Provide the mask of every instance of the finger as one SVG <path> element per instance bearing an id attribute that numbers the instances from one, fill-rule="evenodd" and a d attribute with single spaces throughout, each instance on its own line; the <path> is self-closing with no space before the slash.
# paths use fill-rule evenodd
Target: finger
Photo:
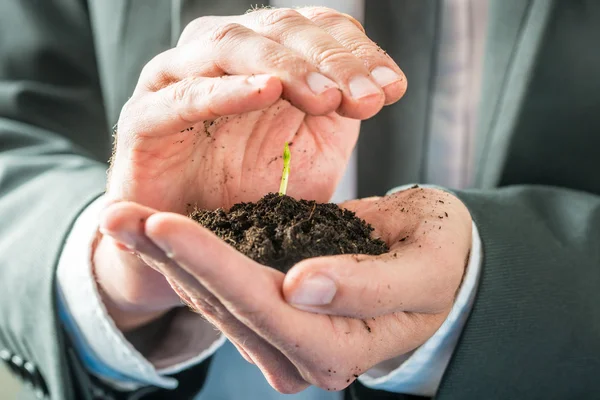
<path id="1" fill-rule="evenodd" d="M 464 266 L 451 265 L 451 259 L 456 259 L 441 249 L 429 248 L 425 250 L 416 246 L 407 246 L 381 256 L 367 256 L 349 255 L 314 258 L 302 261 L 291 269 L 286 276 L 283 287 L 284 296 L 288 302 L 298 308 L 314 312 L 363 318 L 372 317 L 403 311 L 427 313 L 435 313 L 443 311 L 451 305 L 462 278 Z"/>
<path id="2" fill-rule="evenodd" d="M 219 117 L 244 113 L 267 108 L 278 100 L 281 94 L 281 84 L 277 78 L 269 75 L 258 75 L 254 76 L 232 76 L 217 78 L 188 78 L 166 87 L 158 91 L 135 97 L 127 104 L 128 115 L 135 116 L 131 119 L 120 124 L 120 131 L 131 129 L 146 134 L 168 134 L 189 128 L 193 124 L 206 120 L 213 120 Z"/>
<path id="3" fill-rule="evenodd" d="M 172 259 L 193 277 L 199 281 L 227 307 L 234 315 L 259 315 L 264 309 L 283 317 L 286 308 L 293 310 L 282 301 L 278 285 L 272 274 L 283 276 L 280 272 L 266 268 L 243 255 L 209 231 L 190 219 L 176 214 L 168 213 L 158 213 L 147 219 L 145 226 L 145 234 Z M 280 298 L 274 303 L 271 298 Z"/>
<path id="4" fill-rule="evenodd" d="M 184 303 L 189 309 L 192 312 L 200 314 L 202 318 L 210 322 L 209 318 L 202 314 L 199 308 L 192 300 L 192 299 L 176 280 L 165 277 L 175 292 L 181 299 L 182 303 Z M 252 364 L 255 364 L 251 357 L 249 355 L 237 342 L 233 337 L 227 336 L 230 342 L 235 346 L 238 351 L 246 361 Z M 165 263 L 170 262 L 165 258 Z"/>
<path id="5" fill-rule="evenodd" d="M 178 297 L 166 284 L 162 275 L 155 269 L 154 260 L 163 253 L 144 233 L 144 220 L 157 211 L 131 202 L 118 202 L 110 205 L 102 212 L 99 218 L 99 229 L 103 234 L 112 238 L 119 249 L 124 251 L 120 254 L 121 263 L 113 263 L 110 271 L 96 271 L 104 286 L 111 285 L 116 282 L 121 286 L 120 290 L 111 292 L 124 296 L 127 302 L 134 304 L 142 293 L 153 293 L 153 303 L 159 309 L 166 309 L 180 305 Z"/>
<path id="6" fill-rule="evenodd" d="M 389 105 L 399 100 L 407 90 L 407 81 L 403 72 L 390 56 L 368 37 L 362 27 L 355 19 L 331 9 L 323 7 L 307 7 L 297 10 L 303 15 L 330 35 L 342 46 L 362 62 L 365 67 L 370 73 L 373 79 L 382 87 L 385 94 L 385 104 Z"/>
<path id="7" fill-rule="evenodd" d="M 381 88 L 373 78 L 364 63 L 349 50 L 341 44 L 327 32 L 302 15 L 300 11 L 284 8 L 280 9 L 265 9 L 244 15 L 240 22 L 255 31 L 277 42 L 303 56 L 322 73 L 336 82 L 342 91 L 343 98 L 337 113 L 350 118 L 359 119 L 366 119 L 376 114 L 384 104 L 385 96 Z M 355 26 L 342 15 L 333 10 L 325 9 L 347 23 L 343 28 L 350 29 L 354 32 L 359 32 Z M 364 33 L 362 40 L 365 41 Z"/>
<path id="8" fill-rule="evenodd" d="M 202 25 L 195 36 L 195 40 L 157 56 L 144 67 L 135 92 L 154 91 L 185 79 L 196 77 L 215 77 L 225 75 L 239 75 L 266 74 L 278 77 L 282 84 L 282 95 L 298 108 L 312 115 L 323 115 L 335 111 L 339 106 L 342 96 L 335 82 L 320 73 L 317 68 L 309 62 L 300 54 L 255 32 L 240 24 L 229 22 L 229 19 L 221 19 L 214 17 L 207 20 L 201 19 L 192 26 L 208 22 L 208 26 Z"/>
<path id="9" fill-rule="evenodd" d="M 174 290 L 192 310 L 198 312 L 224 334 L 240 352 L 247 361 L 256 365 L 261 371 L 267 380 L 274 388 L 283 393 L 295 393 L 305 389 L 308 385 L 299 373 L 295 366 L 275 348 L 232 315 L 219 299 L 209 291 L 193 276 L 182 268 L 174 261 L 162 253 L 157 259 L 158 269 L 164 274 Z"/>
<path id="10" fill-rule="evenodd" d="M 145 255 L 149 258 L 147 262 L 137 263 L 136 266 L 143 266 L 142 270 L 147 274 L 147 265 L 151 265 L 151 260 L 161 258 L 163 253 L 144 233 L 144 226 L 146 219 L 157 211 L 151 208 L 132 202 L 118 202 L 106 208 L 101 214 L 99 228 L 101 232 L 110 236 L 117 242 L 120 248 L 132 252 Z"/>

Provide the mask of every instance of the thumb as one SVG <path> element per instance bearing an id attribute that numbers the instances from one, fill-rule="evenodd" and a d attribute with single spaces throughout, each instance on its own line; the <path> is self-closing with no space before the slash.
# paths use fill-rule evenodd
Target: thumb
<path id="1" fill-rule="evenodd" d="M 432 313 L 444 311 L 451 303 L 460 281 L 444 273 L 444 269 L 424 262 L 410 252 L 400 253 L 393 252 L 378 256 L 347 255 L 315 258 L 302 261 L 293 267 L 286 275 L 283 286 L 283 293 L 286 301 L 295 307 L 306 311 L 359 318 L 375 317 L 396 312 L 409 312 Z"/>

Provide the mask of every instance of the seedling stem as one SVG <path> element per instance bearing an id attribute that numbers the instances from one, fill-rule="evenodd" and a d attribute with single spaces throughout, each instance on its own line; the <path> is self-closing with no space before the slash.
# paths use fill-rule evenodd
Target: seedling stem
<path id="1" fill-rule="evenodd" d="M 284 147 L 283 158 L 283 168 L 280 186 L 279 193 L 280 197 L 286 195 L 288 183 L 290 168 L 290 163 L 291 155 L 288 142 L 286 142 Z"/>

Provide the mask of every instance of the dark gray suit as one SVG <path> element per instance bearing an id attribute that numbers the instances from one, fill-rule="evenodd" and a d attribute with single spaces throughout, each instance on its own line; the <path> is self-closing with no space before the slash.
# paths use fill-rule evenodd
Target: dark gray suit
<path id="1" fill-rule="evenodd" d="M 438 399 L 592 399 L 600 397 L 600 181 L 600 48 L 600 2 L 593 0 L 492 0 L 477 153 L 477 189 L 457 192 L 472 212 L 482 238 L 485 256 L 478 296 L 471 315 L 440 388 Z M 0 357 L 33 388 L 25 394 L 50 393 L 52 399 L 97 398 L 102 385 L 85 372 L 66 339 L 56 314 L 54 277 L 56 264 L 66 235 L 81 210 L 103 191 L 110 146 L 109 126 L 115 123 L 143 65 L 159 52 L 171 47 L 176 29 L 170 0 L 5 0 L 0 8 Z M 439 3 L 433 0 L 381 0 L 367 2 L 366 27 L 368 33 L 400 63 L 410 81 L 409 93 L 402 101 L 364 124 L 359 157 L 362 169 L 358 187 L 362 195 L 378 193 L 396 185 L 421 180 L 431 93 L 436 37 L 439 31 Z M 192 395 L 201 387 L 209 362 L 181 374 L 181 398 Z M 348 399 L 400 399 L 402 395 L 373 392 L 355 383 L 347 392 Z M 157 391 L 152 398 L 174 398 L 174 394 Z"/>

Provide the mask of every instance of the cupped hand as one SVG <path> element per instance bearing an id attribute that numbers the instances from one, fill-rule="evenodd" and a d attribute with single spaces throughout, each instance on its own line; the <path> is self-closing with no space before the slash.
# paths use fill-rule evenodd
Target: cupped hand
<path id="1" fill-rule="evenodd" d="M 191 23 L 184 31 L 177 47 L 160 54 L 145 67 L 132 97 L 123 109 L 118 125 L 117 144 L 110 175 L 108 193 L 111 198 L 133 201 L 160 210 L 184 212 L 189 202 L 205 208 L 227 207 L 240 201 L 255 200 L 278 188 L 282 164 L 280 159 L 285 141 L 292 142 L 293 173 L 289 185 L 289 194 L 296 197 L 321 201 L 329 200 L 344 170 L 357 138 L 360 120 L 374 116 L 384 104 L 396 102 L 405 91 L 406 81 L 399 67 L 367 37 L 360 26 L 343 14 L 324 8 L 296 9 L 264 9 L 241 16 L 201 18 Z"/>
<path id="2" fill-rule="evenodd" d="M 204 208 L 228 207 L 237 202 L 255 200 L 278 189 L 282 165 L 281 156 L 284 142 L 290 142 L 293 161 L 288 193 L 294 197 L 324 201 L 329 200 L 343 172 L 357 139 L 360 121 L 377 113 L 383 105 L 396 102 L 406 91 L 406 78 L 394 61 L 367 37 L 360 24 L 348 16 L 326 8 L 264 9 L 240 16 L 199 18 L 186 27 L 177 46 L 157 56 L 144 67 L 133 95 L 121 112 L 116 135 L 116 143 L 107 185 L 107 196 L 110 200 L 133 201 L 154 210 L 185 213 L 192 204 Z M 179 300 L 162 277 L 135 256 L 122 251 L 143 241 L 139 224 L 121 214 L 109 220 L 103 217 L 101 231 L 118 240 L 118 246 L 107 236 L 102 237 L 94 253 L 95 272 L 110 313 L 121 328 L 135 327 L 178 304 Z"/>
<path id="3" fill-rule="evenodd" d="M 360 374 L 383 361 L 408 353 L 422 344 L 439 328 L 449 313 L 462 278 L 471 243 L 471 218 L 465 206 L 455 197 L 439 190 L 416 188 L 388 196 L 354 201 L 344 204 L 375 227 L 374 233 L 389 244 L 390 252 L 380 256 L 343 255 L 307 259 L 294 266 L 287 275 L 255 263 L 193 221 L 175 213 L 157 213 L 147 216 L 143 225 L 144 236 L 154 245 L 151 253 L 144 247 L 135 248 L 137 252 L 166 277 L 174 289 L 191 308 L 199 312 L 226 335 L 248 361 L 257 365 L 274 388 L 285 393 L 297 392 L 312 384 L 328 390 L 341 390 L 355 380 Z M 138 204 L 122 203 L 108 209 L 109 214 L 127 209 L 132 215 L 145 212 Z"/>

